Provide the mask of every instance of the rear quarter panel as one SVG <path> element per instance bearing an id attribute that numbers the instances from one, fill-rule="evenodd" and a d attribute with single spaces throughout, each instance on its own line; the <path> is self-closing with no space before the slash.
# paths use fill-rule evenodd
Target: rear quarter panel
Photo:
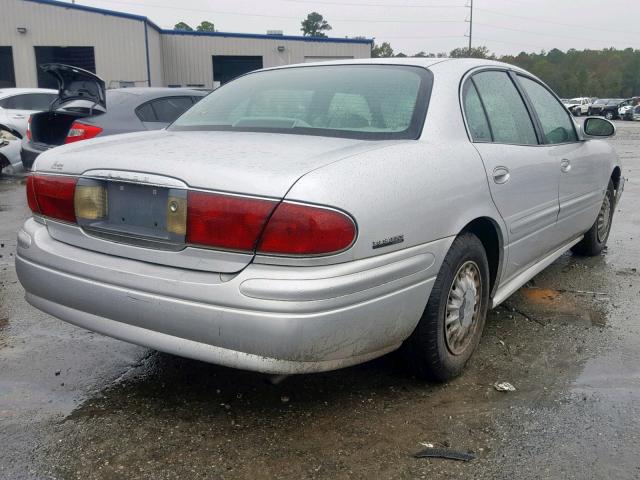
<path id="1" fill-rule="evenodd" d="M 286 196 L 287 200 L 310 202 L 339 208 L 352 215 L 358 226 L 358 237 L 352 249 L 331 257 L 317 258 L 316 262 L 335 263 L 374 256 L 457 235 L 469 221 L 479 217 L 489 217 L 502 223 L 489 194 L 486 175 L 479 155 L 470 143 L 462 141 L 444 146 L 422 141 L 408 141 L 337 162 L 308 174 L 296 183 Z M 372 248 L 375 242 L 402 235 L 403 242 L 383 248 Z"/>

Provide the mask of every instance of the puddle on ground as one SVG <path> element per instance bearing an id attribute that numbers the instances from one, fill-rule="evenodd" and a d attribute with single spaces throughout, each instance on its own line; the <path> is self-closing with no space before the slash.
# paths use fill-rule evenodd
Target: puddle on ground
<path id="1" fill-rule="evenodd" d="M 604 327 L 607 322 L 607 317 L 603 303 L 609 300 L 607 296 L 599 292 L 581 291 L 569 291 L 557 289 L 530 287 L 526 287 L 521 289 L 508 300 L 507 307 L 541 324 L 562 323 Z"/>

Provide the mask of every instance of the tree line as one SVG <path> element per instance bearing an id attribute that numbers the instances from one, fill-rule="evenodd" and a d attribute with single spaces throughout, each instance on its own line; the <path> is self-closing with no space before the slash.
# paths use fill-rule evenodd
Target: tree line
<path id="1" fill-rule="evenodd" d="M 449 52 L 431 53 L 420 52 L 411 56 L 416 57 L 443 58 L 481 58 L 497 60 L 520 67 L 536 75 L 546 83 L 561 97 L 569 97 L 589 96 L 603 98 L 626 98 L 640 95 L 640 49 L 629 48 L 622 50 L 611 48 L 599 50 L 581 50 L 571 49 L 565 52 L 554 48 L 547 52 L 533 53 L 522 52 L 517 55 L 508 55 L 498 56 L 490 52 L 487 47 L 482 46 L 471 48 L 457 48 Z M 405 53 L 395 53 L 388 42 L 373 46 L 372 57 L 406 57 Z"/>
<path id="2" fill-rule="evenodd" d="M 622 50 L 611 48 L 600 50 L 581 50 L 571 49 L 565 52 L 555 48 L 537 53 L 522 52 L 517 55 L 496 56 L 485 46 L 471 48 L 457 48 L 449 52 L 428 53 L 424 51 L 411 55 L 413 57 L 438 58 L 460 58 L 465 57 L 494 59 L 518 66 L 536 75 L 545 82 L 561 97 L 591 96 L 603 98 L 625 98 L 633 96 L 640 96 L 640 49 L 629 48 Z M 310 12 L 301 23 L 301 30 L 304 36 L 317 37 L 326 37 L 326 32 L 333 29 L 327 20 L 317 12 Z M 372 57 L 408 57 L 402 52 L 396 53 L 388 41 L 372 47 Z M 213 22 L 204 21 L 194 29 L 203 32 L 216 32 Z M 194 31 L 186 22 L 180 22 L 174 26 L 175 30 Z"/>

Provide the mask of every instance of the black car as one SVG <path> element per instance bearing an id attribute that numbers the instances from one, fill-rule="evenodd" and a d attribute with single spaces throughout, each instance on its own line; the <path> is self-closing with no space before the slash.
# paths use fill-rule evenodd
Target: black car
<path id="1" fill-rule="evenodd" d="M 625 101 L 624 99 L 598 99 L 591 105 L 588 111 L 588 115 L 593 116 L 603 116 L 609 120 L 618 118 L 618 109 L 621 103 Z"/>
<path id="2" fill-rule="evenodd" d="M 201 89 L 140 87 L 132 88 L 122 88 L 106 90 L 104 81 L 92 73 L 75 67 L 58 64 L 47 64 L 40 67 L 55 77 L 59 86 L 58 98 L 53 102 L 49 111 L 32 114 L 29 121 L 26 134 L 22 142 L 21 159 L 25 169 L 30 169 L 38 155 L 44 151 L 57 146 L 96 137 L 130 132 L 161 129 L 167 126 L 209 92 Z"/>

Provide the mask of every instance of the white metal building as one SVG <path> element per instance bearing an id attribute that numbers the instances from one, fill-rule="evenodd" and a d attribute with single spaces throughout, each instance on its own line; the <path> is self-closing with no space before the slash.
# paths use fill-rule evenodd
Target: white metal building
<path id="1" fill-rule="evenodd" d="M 269 35 L 214 32 L 188 32 L 161 29 L 147 17 L 52 0 L 1 0 L 0 17 L 0 87 L 56 87 L 36 66 L 48 62 L 66 63 L 92 71 L 105 80 L 108 87 L 131 86 L 195 86 L 212 88 L 250 70 L 287 64 L 342 58 L 370 58 L 372 39 L 322 38 L 267 34 Z"/>

